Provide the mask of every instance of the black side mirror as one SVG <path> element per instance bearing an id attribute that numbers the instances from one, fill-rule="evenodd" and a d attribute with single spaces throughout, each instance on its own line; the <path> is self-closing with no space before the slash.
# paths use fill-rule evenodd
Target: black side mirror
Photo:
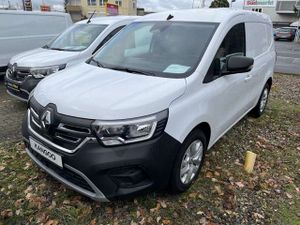
<path id="1" fill-rule="evenodd" d="M 245 72 L 249 72 L 252 68 L 254 61 L 254 59 L 249 57 L 238 55 L 231 55 L 233 56 L 228 56 L 226 60 L 226 70 L 225 74 L 241 73 Z"/>

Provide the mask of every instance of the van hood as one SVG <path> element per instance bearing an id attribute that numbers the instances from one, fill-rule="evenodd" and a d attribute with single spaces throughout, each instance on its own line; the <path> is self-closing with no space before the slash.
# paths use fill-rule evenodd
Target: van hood
<path id="1" fill-rule="evenodd" d="M 62 51 L 47 49 L 42 48 L 39 48 L 32 50 L 21 53 L 13 57 L 10 61 L 11 64 L 17 63 L 18 66 L 23 67 L 41 67 L 46 66 L 59 65 L 67 63 L 71 60 L 77 57 L 80 53 L 81 52 Z"/>
<path id="2" fill-rule="evenodd" d="M 107 69 L 101 68 L 83 63 L 78 65 L 54 74 L 41 81 L 35 89 L 33 96 L 44 107 L 51 103 L 55 104 L 59 113 L 76 117 L 82 118 L 106 120 L 113 120 L 139 117 L 159 112 L 168 108 L 173 100 L 183 95 L 186 87 L 186 83 L 185 79 L 173 79 L 135 74 Z"/>

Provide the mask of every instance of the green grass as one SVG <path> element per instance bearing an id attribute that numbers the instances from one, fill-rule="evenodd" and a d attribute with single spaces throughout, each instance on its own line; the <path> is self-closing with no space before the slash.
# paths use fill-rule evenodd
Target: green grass
<path id="1" fill-rule="evenodd" d="M 300 147 L 299 143 L 300 106 L 294 102 L 288 102 L 279 95 L 285 87 L 278 83 L 275 87 L 265 115 L 258 119 L 247 117 L 243 119 L 220 140 L 216 144 L 207 156 L 206 162 L 197 180 L 188 192 L 176 196 L 165 193 L 152 193 L 132 199 L 107 203 L 98 203 L 88 199 L 60 184 L 35 166 L 26 154 L 20 139 L 10 142 L 0 143 L 0 185 L 0 224 L 39 224 L 49 222 L 64 224 L 90 224 L 95 218 L 96 224 L 132 224 L 140 222 L 142 224 L 169 224 L 200 224 L 206 221 L 212 224 L 275 224 L 300 225 L 300 195 L 297 191 L 300 186 Z M 243 171 L 244 154 L 249 150 L 258 154 L 253 174 L 248 174 Z M 168 207 L 162 208 L 161 200 Z M 216 188 L 220 189 L 221 193 L 216 192 Z M 297 81 L 299 77 L 291 77 Z M 276 77 L 281 79 L 283 75 Z M 243 187 L 239 187 L 242 183 Z"/>

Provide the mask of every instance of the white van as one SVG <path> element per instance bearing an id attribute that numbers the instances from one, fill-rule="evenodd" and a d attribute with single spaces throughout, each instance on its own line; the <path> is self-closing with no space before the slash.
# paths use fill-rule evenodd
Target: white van
<path id="1" fill-rule="evenodd" d="M 186 191 L 197 177 L 203 162 L 206 151 L 235 124 L 249 112 L 255 117 L 259 117 L 265 110 L 271 86 L 275 57 L 271 20 L 264 14 L 241 10 L 219 9 L 197 9 L 157 13 L 143 17 L 127 26 L 87 62 L 63 71 L 46 78 L 36 87 L 30 99 L 28 112 L 22 130 L 28 155 L 43 169 L 62 182 L 81 193 L 97 200 L 105 201 L 155 190 L 169 188 L 176 193 Z"/>
<path id="2" fill-rule="evenodd" d="M 0 10 L 0 75 L 4 75 L 7 68 L 7 65 L 11 57 L 19 53 L 42 46 L 50 40 L 55 37 L 67 28 L 72 25 L 72 23 L 70 15 L 66 13 L 48 12 L 35 12 L 8 10 Z"/>
<path id="3" fill-rule="evenodd" d="M 18 54 L 11 59 L 9 63 L 5 79 L 5 83 L 8 93 L 14 97 L 22 101 L 27 101 L 30 93 L 41 80 L 46 76 L 71 66 L 76 65 L 88 59 L 97 51 L 109 40 L 125 26 L 129 23 L 138 18 L 137 16 L 116 16 L 112 17 L 98 17 L 78 22 L 65 31 L 53 40 L 44 46 L 36 49 Z"/>

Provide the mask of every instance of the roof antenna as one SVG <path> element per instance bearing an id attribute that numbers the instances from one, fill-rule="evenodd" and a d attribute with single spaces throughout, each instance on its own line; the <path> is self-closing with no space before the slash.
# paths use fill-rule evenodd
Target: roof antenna
<path id="1" fill-rule="evenodd" d="M 87 22 L 88 25 L 90 23 L 92 18 L 94 15 L 96 11 L 95 9 L 94 11 L 90 17 L 89 18 Z"/>
<path id="2" fill-rule="evenodd" d="M 170 19 L 174 18 L 174 16 L 170 14 L 169 15 L 167 18 L 167 20 L 172 20 Z"/>

